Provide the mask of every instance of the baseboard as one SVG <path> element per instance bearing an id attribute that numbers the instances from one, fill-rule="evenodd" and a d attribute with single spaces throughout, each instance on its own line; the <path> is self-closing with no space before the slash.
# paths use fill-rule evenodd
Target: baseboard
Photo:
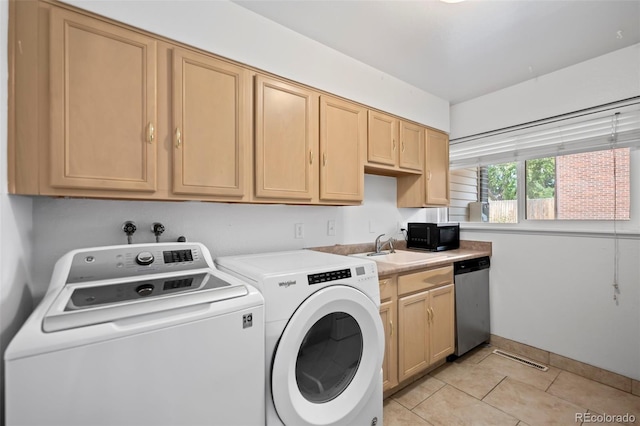
<path id="1" fill-rule="evenodd" d="M 555 367 L 598 382 L 635 395 L 640 397 L 640 381 L 594 366 L 569 358 L 506 338 L 492 334 L 490 339 L 491 345 L 553 367 Z"/>

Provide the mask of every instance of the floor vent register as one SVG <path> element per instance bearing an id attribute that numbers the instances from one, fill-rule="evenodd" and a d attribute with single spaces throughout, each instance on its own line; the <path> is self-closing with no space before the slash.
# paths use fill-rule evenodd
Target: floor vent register
<path id="1" fill-rule="evenodd" d="M 492 352 L 495 354 L 520 363 L 527 366 L 534 368 L 541 371 L 547 371 L 548 367 L 544 365 L 517 355 L 497 349 Z"/>

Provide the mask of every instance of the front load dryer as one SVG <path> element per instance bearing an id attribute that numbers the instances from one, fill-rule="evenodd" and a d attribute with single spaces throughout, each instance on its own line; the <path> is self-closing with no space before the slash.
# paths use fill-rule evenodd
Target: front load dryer
<path id="1" fill-rule="evenodd" d="M 219 269 L 241 278 L 262 292 L 265 299 L 266 373 L 266 422 L 268 426 L 279 425 L 382 425 L 382 365 L 384 353 L 384 333 L 379 311 L 379 288 L 376 264 L 370 260 L 336 255 L 306 250 L 291 251 L 216 258 Z"/>
<path id="2" fill-rule="evenodd" d="M 47 294 L 11 342 L 5 354 L 7 425 L 264 425 L 265 407 L 264 380 L 264 303 L 260 292 L 236 278 L 216 270 L 208 251 L 203 245 L 195 243 L 163 243 L 115 246 L 76 250 L 64 255 L 56 264 Z"/>

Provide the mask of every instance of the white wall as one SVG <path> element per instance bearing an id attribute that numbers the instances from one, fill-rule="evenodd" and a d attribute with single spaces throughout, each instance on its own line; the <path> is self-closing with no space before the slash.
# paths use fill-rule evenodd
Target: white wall
<path id="1" fill-rule="evenodd" d="M 613 300 L 614 262 L 614 241 L 610 238 L 599 238 L 541 235 L 504 234 L 487 231 L 463 232 L 461 238 L 493 242 L 491 273 L 491 323 L 492 333 L 640 380 L 640 249 L 640 241 L 636 239 L 620 239 L 619 280 L 620 292 L 618 304 Z"/>
<path id="2" fill-rule="evenodd" d="M 7 106 L 8 54 L 7 50 L 8 6 L 7 0 L 0 0 L 0 164 L 0 353 L 4 354 L 6 346 L 32 309 L 31 291 L 29 287 L 32 243 L 33 239 L 32 204 L 31 199 L 24 197 L 13 197 L 8 195 L 7 184 Z M 4 402 L 4 361 L 0 365 L 0 400 Z M 3 418 L 4 403 L 0 403 L 0 423 Z"/>
<path id="3" fill-rule="evenodd" d="M 506 233 L 495 229 L 463 230 L 462 238 L 493 241 L 491 284 L 492 333 L 521 342 L 640 380 L 640 246 L 640 178 L 638 153 L 634 151 L 631 170 L 632 221 L 625 228 L 630 238 L 620 240 L 619 281 L 621 292 L 618 305 L 613 301 L 614 257 L 614 239 L 610 237 L 569 236 L 551 233 L 536 233 L 535 229 L 545 225 L 532 223 Z M 640 95 L 640 45 L 635 45 L 566 69 L 451 107 L 452 139 L 531 121 Z M 581 224 L 559 224 L 567 231 Z M 608 224 L 601 229 L 612 230 L 612 225 Z"/>
<path id="4" fill-rule="evenodd" d="M 513 86 L 451 107 L 451 139 L 462 137 L 524 123 L 624 99 L 640 95 L 640 43 L 581 63 Z"/>
<path id="5" fill-rule="evenodd" d="M 449 102 L 443 100 L 299 34 L 235 4 L 227 1 L 182 0 L 178 1 L 150 0 L 105 1 L 87 0 L 63 0 L 68 3 L 137 27 L 291 79 L 433 127 L 448 132 L 449 128 Z"/>

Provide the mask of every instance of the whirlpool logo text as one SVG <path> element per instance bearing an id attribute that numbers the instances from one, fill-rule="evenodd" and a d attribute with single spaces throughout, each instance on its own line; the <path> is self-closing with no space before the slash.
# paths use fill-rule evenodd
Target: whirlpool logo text
<path id="1" fill-rule="evenodd" d="M 292 285 L 296 285 L 296 280 L 290 280 L 288 281 L 280 282 L 278 283 L 280 287 L 288 288 L 288 287 Z"/>

